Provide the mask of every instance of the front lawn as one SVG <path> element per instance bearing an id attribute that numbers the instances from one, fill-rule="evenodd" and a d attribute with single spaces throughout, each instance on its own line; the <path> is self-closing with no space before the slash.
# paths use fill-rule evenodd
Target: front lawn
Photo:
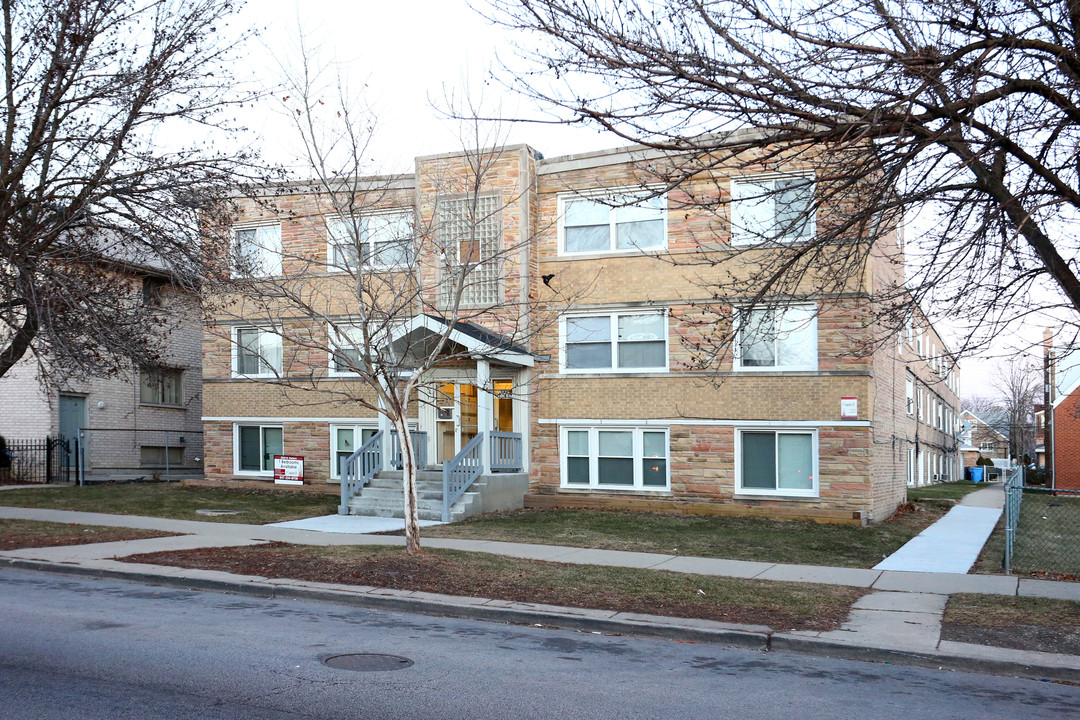
<path id="1" fill-rule="evenodd" d="M 1080 655 L 1080 603 L 1062 600 L 1040 598 L 974 594 L 957 594 L 950 597 L 942 623 L 942 639 L 1024 650 Z"/>
<path id="2" fill-rule="evenodd" d="M 126 484 L 7 490 L 0 493 L 0 505 L 157 517 L 191 520 L 228 522 L 250 524 L 264 524 L 332 514 L 337 510 L 338 500 L 336 496 L 274 489 L 259 490 L 186 486 L 173 483 L 132 483 Z M 239 515 L 199 515 L 198 510 L 237 510 Z"/>
<path id="3" fill-rule="evenodd" d="M 654 513 L 610 511 L 532 509 L 476 516 L 460 523 L 423 528 L 423 536 L 531 543 L 782 563 L 871 568 L 920 532 L 944 513 L 938 507 L 895 516 L 888 521 L 864 527 L 849 525 L 823 524 L 800 520 L 777 520 L 755 517 L 709 516 L 688 516 Z"/>
<path id="4" fill-rule="evenodd" d="M 851 604 L 868 591 L 860 588 L 710 577 L 663 571 L 555 563 L 446 550 L 429 550 L 418 556 L 410 556 L 401 548 L 342 546 L 323 547 L 271 543 L 263 545 L 152 553 L 124 557 L 122 561 L 216 570 L 245 575 L 378 587 L 668 616 L 702 618 L 734 623 L 766 625 L 776 630 L 805 629 L 832 630 L 847 618 Z"/>
<path id="5" fill-rule="evenodd" d="M 982 482 L 978 483 L 966 480 L 957 481 L 909 489 L 908 494 L 909 499 L 916 502 L 922 499 L 937 499 L 958 500 L 970 493 L 988 487 L 988 483 Z"/>
<path id="6" fill-rule="evenodd" d="M 64 546 L 163 537 L 171 535 L 170 533 L 139 529 L 69 524 L 9 519 L 0 519 L 0 551 L 28 548 Z"/>

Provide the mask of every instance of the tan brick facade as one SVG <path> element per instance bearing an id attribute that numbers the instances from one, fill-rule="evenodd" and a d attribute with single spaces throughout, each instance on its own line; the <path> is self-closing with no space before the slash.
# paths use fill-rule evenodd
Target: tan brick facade
<path id="1" fill-rule="evenodd" d="M 902 253 L 895 237 L 886 239 L 884 251 L 872 257 L 865 276 L 856 276 L 825 299 L 815 298 L 813 271 L 799 291 L 816 312 L 816 357 L 809 369 L 739 368 L 731 351 L 703 363 L 700 347 L 717 328 L 729 329 L 739 302 L 709 297 L 709 282 L 727 269 L 689 264 L 704 247 L 722 255 L 731 244 L 728 204 L 706 209 L 701 199 L 729 200 L 733 182 L 721 170 L 695 178 L 666 194 L 666 246 L 661 250 L 565 254 L 560 249 L 560 203 L 589 191 L 647 187 L 662 158 L 621 150 L 545 160 L 525 145 L 501 149 L 480 194 L 498 198 L 500 243 L 499 293 L 507 307 L 532 307 L 526 321 L 539 329 L 521 340 L 540 359 L 529 373 L 518 373 L 529 417 L 526 445 L 535 496 L 617 497 L 654 505 L 717 503 L 755 508 L 797 508 L 800 514 L 833 517 L 855 514 L 867 521 L 884 520 L 903 499 L 909 483 L 955 476 L 956 366 L 933 330 L 916 310 L 919 348 L 906 337 L 882 342 L 870 293 L 902 277 Z M 221 317 L 207 325 L 203 345 L 209 476 L 224 478 L 234 475 L 232 427 L 246 419 L 283 419 L 285 453 L 305 454 L 310 482 L 326 482 L 329 470 L 329 431 L 332 418 L 374 420 L 374 411 L 335 401 L 325 352 L 284 344 L 282 370 L 293 386 L 232 379 L 233 330 L 238 320 Z M 620 314 L 662 313 L 667 330 L 666 371 L 566 372 L 563 342 L 566 314 L 616 318 Z M 666 432 L 668 483 L 662 488 L 572 487 L 563 473 L 568 454 L 561 432 L 572 427 L 597 439 L 605 427 L 616 427 L 635 443 L 635 462 L 642 462 L 641 448 Z M 754 441 L 793 432 L 792 448 L 811 439 L 816 471 L 813 492 L 771 495 L 742 488 L 737 460 L 747 432 L 759 434 Z M 436 224 L 440 205 L 465 193 L 466 157 L 453 154 L 416 159 L 416 174 L 394 180 L 396 191 L 379 196 L 383 207 L 414 208 L 419 226 Z M 280 200 L 285 273 L 305 262 L 325 262 L 326 240 L 316 201 L 301 193 Z M 493 332 L 515 337 L 521 319 L 495 309 L 474 320 Z M 283 314 L 280 322 L 319 335 L 326 325 Z M 439 273 L 438 257 L 419 257 L 420 273 Z M 920 412 L 907 401 L 909 380 L 924 404 Z M 253 205 L 240 221 L 267 219 Z M 348 314 L 344 292 L 330 309 Z M 813 170 L 805 161 L 782 169 L 786 172 Z M 820 209 L 818 222 L 828 222 L 829 208 Z M 858 406 L 854 416 L 842 415 L 842 407 Z M 752 278 L 746 277 L 746 294 L 755 292 Z"/>

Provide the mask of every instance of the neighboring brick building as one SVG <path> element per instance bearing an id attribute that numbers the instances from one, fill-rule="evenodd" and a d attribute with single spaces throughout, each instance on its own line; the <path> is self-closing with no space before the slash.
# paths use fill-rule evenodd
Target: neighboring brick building
<path id="1" fill-rule="evenodd" d="M 43 390 L 34 358 L 25 358 L 0 380 L 0 394 L 4 409 L 0 414 L 0 435 L 10 440 L 38 440 L 59 435 L 72 439 L 84 428 L 84 471 L 95 477 L 130 477 L 163 474 L 167 466 L 171 475 L 202 475 L 202 380 L 201 333 L 198 302 L 187 292 L 179 290 L 151 270 L 144 273 L 131 271 L 132 295 L 168 307 L 170 320 L 161 328 L 168 336 L 162 359 L 163 369 L 152 371 L 133 370 L 124 376 L 64 382 L 59 389 Z M 75 468 L 74 443 L 69 456 L 61 460 Z"/>
<path id="2" fill-rule="evenodd" d="M 483 427 L 524 435 L 531 505 L 635 507 L 698 513 L 732 511 L 841 521 L 886 519 L 905 498 L 906 487 L 959 477 L 957 364 L 917 307 L 897 338 L 884 343 L 870 296 L 903 276 L 903 252 L 894 232 L 882 240 L 867 269 L 840 298 L 819 299 L 811 291 L 770 311 L 755 310 L 734 349 L 706 370 L 690 350 L 712 324 L 729 325 L 740 301 L 720 304 L 687 277 L 705 272 L 663 260 L 690 259 L 704 245 L 714 249 L 747 244 L 739 224 L 778 222 L 747 198 L 760 187 L 814 188 L 814 169 L 805 162 L 755 175 L 714 170 L 667 192 L 642 184 L 640 177 L 664 157 L 639 147 L 544 159 L 528 146 L 505 147 L 484 191 L 499 207 L 494 243 L 523 249 L 507 256 L 485 287 L 509 303 L 529 303 L 539 315 L 559 316 L 547 329 L 529 338 L 526 352 L 432 373 L 431 403 L 421 405 L 415 422 L 428 433 L 428 457 L 438 461 Z M 333 373 L 327 353 L 282 343 L 253 316 L 211 321 L 203 334 L 206 477 L 220 481 L 271 478 L 266 459 L 275 454 L 304 455 L 307 483 L 335 483 L 341 449 L 357 447 L 380 425 L 376 416 L 343 402 L 292 402 L 270 378 L 276 375 L 319 381 Z M 264 204 L 247 204 L 236 227 L 238 244 L 258 237 L 260 246 L 280 249 L 285 260 L 268 262 L 270 276 L 328 261 L 332 248 L 315 199 L 301 188 L 276 192 L 276 215 Z M 461 171 L 463 154 L 417 158 L 415 173 L 382 180 L 378 210 L 415 215 L 420 225 L 433 217 L 440 190 L 433 178 Z M 734 198 L 735 236 L 726 204 L 710 212 L 691 200 L 711 194 Z M 568 288 L 579 292 L 569 309 L 561 305 Z M 481 330 L 459 341 L 486 343 Z M 419 272 L 429 272 L 434 261 L 420 257 Z M 487 330 L 503 333 L 495 316 Z"/>
<path id="3" fill-rule="evenodd" d="M 1080 354 L 1074 346 L 1054 347 L 1052 336 L 1048 330 L 1044 337 L 1044 351 L 1046 355 L 1046 382 L 1049 390 L 1047 399 L 1051 403 L 1052 413 L 1049 425 L 1051 486 L 1059 489 L 1080 490 Z"/>

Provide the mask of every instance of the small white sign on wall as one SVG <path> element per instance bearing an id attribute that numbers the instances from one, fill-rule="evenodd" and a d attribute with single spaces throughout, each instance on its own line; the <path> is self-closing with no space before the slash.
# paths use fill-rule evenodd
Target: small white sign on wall
<path id="1" fill-rule="evenodd" d="M 841 415 L 842 419 L 858 419 L 858 400 L 854 397 L 843 397 L 841 400 Z"/>

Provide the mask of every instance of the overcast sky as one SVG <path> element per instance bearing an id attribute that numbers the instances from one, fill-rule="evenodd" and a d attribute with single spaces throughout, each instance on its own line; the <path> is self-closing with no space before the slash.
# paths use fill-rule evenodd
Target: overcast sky
<path id="1" fill-rule="evenodd" d="M 352 0 L 303 0 L 258 0 L 250 3 L 239 18 L 240 23 L 262 28 L 260 36 L 249 45 L 248 66 L 239 72 L 268 87 L 280 80 L 279 61 L 294 57 L 300 24 L 317 49 L 320 64 L 327 67 L 333 60 L 354 89 L 360 89 L 377 116 L 376 141 L 371 147 L 372 169 L 378 173 L 411 172 L 415 156 L 456 150 L 461 146 L 456 123 L 441 116 L 432 104 L 444 107 L 447 91 L 459 93 L 464 84 L 483 92 L 486 109 L 507 116 L 537 116 L 537 109 L 489 78 L 498 56 L 513 61 L 507 34 L 481 17 L 462 0 Z M 506 125 L 506 143 L 527 143 L 548 157 L 618 146 L 624 142 L 593 129 L 533 124 Z M 283 110 L 280 98 L 266 98 L 243 118 L 269 161 L 288 164 L 297 157 L 296 132 Z M 992 395 L 989 385 L 998 358 L 1016 356 L 1017 348 L 1040 340 L 1042 329 L 1032 326 L 1023 338 L 1003 339 L 990 360 L 971 357 L 961 360 L 963 395 Z"/>

